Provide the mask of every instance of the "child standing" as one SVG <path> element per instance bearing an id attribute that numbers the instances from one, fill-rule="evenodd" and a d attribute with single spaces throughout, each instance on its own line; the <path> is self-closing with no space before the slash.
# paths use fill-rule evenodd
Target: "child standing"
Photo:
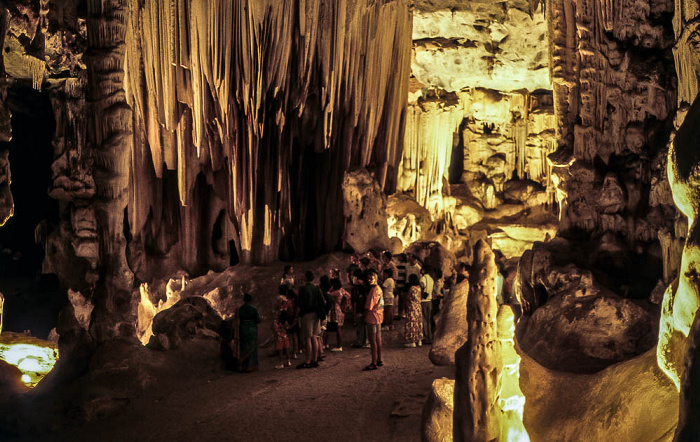
<path id="1" fill-rule="evenodd" d="M 287 320 L 286 310 L 280 310 L 279 314 L 276 319 L 272 323 L 272 329 L 274 334 L 275 344 L 275 349 L 278 353 L 280 361 L 280 364 L 275 366 L 276 369 L 282 369 L 286 366 L 291 366 L 289 350 L 289 339 L 286 332 Z"/>

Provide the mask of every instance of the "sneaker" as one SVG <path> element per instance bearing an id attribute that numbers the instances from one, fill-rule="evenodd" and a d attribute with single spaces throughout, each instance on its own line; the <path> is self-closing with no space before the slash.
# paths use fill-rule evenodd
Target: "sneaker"
<path id="1" fill-rule="evenodd" d="M 415 348 L 416 346 L 416 344 L 412 342 L 410 343 L 406 343 L 404 346 L 408 348 Z"/>
<path id="2" fill-rule="evenodd" d="M 287 360 L 285 364 L 287 366 L 291 366 L 292 364 L 290 360 Z"/>
<path id="3" fill-rule="evenodd" d="M 416 345 L 417 347 L 421 347 L 422 345 L 422 341 L 417 341 Z"/>
<path id="4" fill-rule="evenodd" d="M 310 368 L 315 368 L 319 367 L 319 363 L 317 361 L 313 361 L 309 364 L 310 366 Z"/>
<path id="5" fill-rule="evenodd" d="M 365 344 L 361 347 L 364 348 L 371 348 L 370 344 L 368 343 L 366 344 Z"/>
<path id="6" fill-rule="evenodd" d="M 274 366 L 275 369 L 282 369 L 286 366 L 283 364 L 278 365 Z"/>
<path id="7" fill-rule="evenodd" d="M 365 371 L 369 371 L 376 370 L 379 368 L 374 364 L 370 364 L 363 369 Z"/>
<path id="8" fill-rule="evenodd" d="M 331 349 L 332 352 L 342 352 L 343 350 L 343 348 L 341 347 L 336 347 Z"/>

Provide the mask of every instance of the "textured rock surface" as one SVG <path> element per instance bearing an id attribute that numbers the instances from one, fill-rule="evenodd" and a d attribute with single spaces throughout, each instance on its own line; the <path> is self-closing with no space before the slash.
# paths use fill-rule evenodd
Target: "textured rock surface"
<path id="1" fill-rule="evenodd" d="M 454 365 L 455 361 L 455 353 L 467 340 L 469 328 L 467 320 L 467 301 L 469 294 L 469 285 L 468 280 L 464 282 L 454 285 L 442 302 L 440 311 L 437 316 L 432 346 L 429 355 L 431 362 L 436 365 Z"/>
<path id="2" fill-rule="evenodd" d="M 484 241 L 479 241 L 474 248 L 474 261 L 470 275 L 470 288 L 467 303 L 467 316 L 469 325 L 468 340 L 456 353 L 456 376 L 455 381 L 453 433 L 455 441 L 490 441 L 500 436 L 501 413 L 498 407 L 498 397 L 501 381 L 500 375 L 501 367 L 501 346 L 497 338 L 497 315 L 498 305 L 495 295 L 495 279 L 497 271 L 493 253 Z"/>
<path id="3" fill-rule="evenodd" d="M 386 197 L 376 180 L 366 171 L 346 173 L 342 183 L 344 201 L 343 212 L 346 219 L 344 241 L 358 253 L 364 253 L 373 248 L 386 249 L 390 247 L 388 232 L 386 205 Z"/>
<path id="4" fill-rule="evenodd" d="M 443 378 L 433 380 L 431 392 L 423 408 L 421 426 L 421 438 L 422 442 L 440 442 L 452 440 L 453 428 L 453 417 L 454 391 L 455 381 L 451 379 Z"/>
<path id="5" fill-rule="evenodd" d="M 663 374 L 656 364 L 654 350 L 640 356 L 613 366 L 594 374 L 575 374 L 548 370 L 521 352 L 520 385 L 527 399 L 524 411 L 525 426 L 531 439 L 540 441 L 557 440 L 671 440 L 675 429 L 678 403 L 678 395 L 672 384 Z"/>
<path id="6" fill-rule="evenodd" d="M 391 238 L 395 237 L 400 239 L 403 247 L 420 240 L 427 234 L 432 224 L 432 218 L 430 212 L 418 203 L 412 196 L 404 194 L 395 194 L 388 197 L 386 211 L 387 217 L 388 233 Z"/>
<path id="7" fill-rule="evenodd" d="M 690 227 L 682 254 L 679 278 L 669 286 L 663 299 L 658 350 L 659 363 L 662 369 L 671 377 L 675 384 L 679 387 L 685 353 L 686 343 L 689 332 L 700 303 L 700 287 L 697 276 L 697 266 L 700 261 L 700 231 L 696 222 L 700 208 L 698 204 L 700 197 L 698 193 L 698 184 L 700 180 L 697 175 L 697 167 L 700 162 L 696 147 L 697 133 L 700 120 L 700 101 L 696 99 L 674 139 L 669 155 L 668 172 L 675 203 L 682 213 L 687 216 Z"/>
<path id="8" fill-rule="evenodd" d="M 700 315 L 696 315 L 692 327 L 689 334 L 686 355 L 683 368 L 683 373 L 681 380 L 679 414 L 679 419 L 674 441 L 691 441 L 700 439 L 700 428 L 696 417 L 700 411 L 700 404 L 699 400 L 700 394 L 700 352 L 698 352 L 698 345 L 700 342 Z"/>
<path id="9" fill-rule="evenodd" d="M 609 365 L 632 358 L 649 350 L 655 345 L 657 337 L 656 317 L 632 302 L 613 295 L 597 296 L 590 290 L 588 295 L 578 296 L 573 294 L 551 293 L 552 298 L 529 318 L 524 334 L 519 341 L 522 349 L 531 357 L 543 366 L 556 370 L 583 373 L 597 371 Z"/>
<path id="10" fill-rule="evenodd" d="M 214 310 L 204 298 L 193 296 L 180 300 L 170 308 L 159 313 L 154 317 L 152 326 L 155 339 L 151 339 L 156 347 L 168 350 L 177 348 L 182 341 L 199 335 L 205 329 L 216 333 L 220 330 L 222 318 Z"/>
<path id="11" fill-rule="evenodd" d="M 434 85 L 448 91 L 457 91 L 469 87 L 478 87 L 506 91 L 521 89 L 533 90 L 550 88 L 547 46 L 545 42 L 547 29 L 543 8 L 531 9 L 531 2 L 512 0 L 495 2 L 490 0 L 462 1 L 415 1 L 413 33 L 414 45 L 414 57 L 411 71 L 418 81 L 427 85 Z"/>
<path id="12" fill-rule="evenodd" d="M 665 180 L 663 168 L 657 166 L 664 156 L 667 131 L 664 124 L 673 117 L 675 94 L 674 76 L 669 57 L 673 36 L 669 31 L 673 3 L 668 1 L 643 2 L 639 1 L 613 3 L 590 0 L 575 2 L 568 0 L 552 0 L 547 6 L 552 63 L 552 74 L 558 150 L 550 156 L 557 179 L 556 185 L 559 193 L 561 221 L 560 235 L 571 237 L 590 233 L 595 240 L 610 231 L 647 255 L 658 244 L 657 231 L 672 229 L 673 216 L 658 217 L 658 210 L 672 210 L 671 201 L 656 201 L 652 205 L 651 183 Z"/>

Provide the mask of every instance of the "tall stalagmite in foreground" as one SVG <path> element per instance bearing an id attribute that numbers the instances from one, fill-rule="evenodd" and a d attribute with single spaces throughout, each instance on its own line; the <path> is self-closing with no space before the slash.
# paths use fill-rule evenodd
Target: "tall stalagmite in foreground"
<path id="1" fill-rule="evenodd" d="M 118 335 L 131 335 L 134 331 L 134 320 L 131 299 L 132 275 L 126 262 L 123 228 L 124 211 L 127 203 L 130 155 L 132 142 L 132 111 L 127 103 L 124 88 L 125 38 L 127 28 L 127 0 L 88 0 L 88 49 L 86 54 L 88 77 L 88 99 L 91 109 L 91 120 L 88 126 L 88 135 L 95 163 L 94 176 L 96 189 L 95 210 L 99 242 L 100 276 L 93 298 L 94 306 L 91 334 L 99 341 Z"/>
<path id="2" fill-rule="evenodd" d="M 455 441 L 463 441 L 484 442 L 496 439 L 500 435 L 501 419 L 501 411 L 498 404 L 498 395 L 500 388 L 501 344 L 497 337 L 497 318 L 498 306 L 495 282 L 497 271 L 494 255 L 488 244 L 480 239 L 475 246 L 469 293 L 467 301 L 467 318 L 469 326 L 468 341 L 456 352 L 456 376 L 454 400 L 454 415 L 453 432 Z"/>

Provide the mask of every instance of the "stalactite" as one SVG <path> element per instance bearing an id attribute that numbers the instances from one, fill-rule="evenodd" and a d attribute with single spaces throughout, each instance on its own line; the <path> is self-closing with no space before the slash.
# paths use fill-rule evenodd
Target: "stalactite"
<path id="1" fill-rule="evenodd" d="M 464 106 L 455 96 L 453 100 L 419 100 L 416 104 L 412 104 L 408 107 L 406 129 L 404 137 L 404 145 L 403 158 L 398 170 L 398 191 L 412 191 L 416 201 L 431 212 L 435 216 L 440 216 L 443 211 L 443 181 L 448 178 L 448 168 L 450 164 L 453 146 L 453 134 L 457 131 L 465 113 Z"/>
<path id="2" fill-rule="evenodd" d="M 237 229 L 237 244 L 244 262 L 264 262 L 281 257 L 303 257 L 336 247 L 342 235 L 341 182 L 345 169 L 370 166 L 384 189 L 393 190 L 395 172 L 402 149 L 401 138 L 406 103 L 411 36 L 411 14 L 407 0 L 380 2 L 365 0 L 351 4 L 322 0 L 277 2 L 271 1 L 196 2 L 189 0 L 178 0 L 168 3 L 131 1 L 131 25 L 127 41 L 128 95 L 136 114 L 135 161 L 145 161 L 144 148 L 149 148 L 157 180 L 163 176 L 163 169 L 178 170 L 178 186 L 182 205 L 190 205 L 195 176 L 201 170 L 227 205 L 227 212 Z M 131 198 L 130 224 L 137 234 L 154 202 L 146 183 L 134 183 L 137 191 Z M 222 184 L 220 171 L 227 175 Z M 139 142 L 143 130 L 143 145 Z"/>

